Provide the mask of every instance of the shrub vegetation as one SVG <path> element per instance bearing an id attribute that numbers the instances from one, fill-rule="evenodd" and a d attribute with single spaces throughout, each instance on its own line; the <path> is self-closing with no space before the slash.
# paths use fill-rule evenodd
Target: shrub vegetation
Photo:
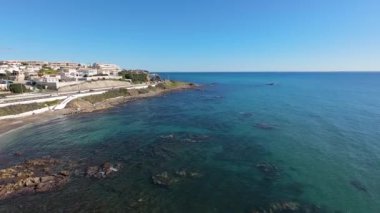
<path id="1" fill-rule="evenodd" d="M 25 86 L 24 84 L 12 84 L 9 86 L 9 90 L 13 93 L 21 93 L 28 92 L 28 91 Z"/>
<path id="2" fill-rule="evenodd" d="M 85 97 L 81 98 L 93 104 L 96 103 L 101 102 L 105 100 L 113 98 L 120 97 L 130 96 L 130 92 L 126 89 L 122 88 L 118 89 L 108 91 L 105 93 L 97 95 L 93 95 Z"/>
<path id="3" fill-rule="evenodd" d="M 148 73 L 143 71 L 130 71 L 124 70 L 118 74 L 124 78 L 125 79 L 131 79 L 133 83 L 143 83 L 148 81 Z"/>

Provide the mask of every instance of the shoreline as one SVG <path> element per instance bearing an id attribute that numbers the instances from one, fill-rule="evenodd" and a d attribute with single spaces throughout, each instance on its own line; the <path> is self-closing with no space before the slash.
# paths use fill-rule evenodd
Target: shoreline
<path id="1" fill-rule="evenodd" d="M 197 88 L 197 86 L 190 83 L 189 83 L 172 88 L 167 88 L 163 89 L 155 88 L 155 90 L 149 90 L 149 92 L 142 94 L 136 94 L 129 96 L 121 96 L 104 100 L 90 105 L 89 107 L 89 102 L 85 101 L 80 98 L 71 101 L 64 109 L 55 111 L 50 111 L 43 113 L 20 118 L 6 119 L 0 121 L 0 138 L 14 132 L 35 124 L 40 124 L 56 119 L 73 116 L 77 114 L 96 112 L 109 109 L 120 105 L 121 104 L 137 100 L 142 99 L 159 96 L 171 92 Z M 82 103 L 87 102 L 87 105 Z"/>

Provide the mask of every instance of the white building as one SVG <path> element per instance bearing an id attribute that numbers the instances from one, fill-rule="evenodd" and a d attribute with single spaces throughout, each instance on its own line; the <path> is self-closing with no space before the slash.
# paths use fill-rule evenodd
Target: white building
<path id="1" fill-rule="evenodd" d="M 1 64 L 5 64 L 11 66 L 18 66 L 22 65 L 21 61 L 15 60 L 8 60 L 6 61 L 2 61 Z"/>
<path id="2" fill-rule="evenodd" d="M 48 66 L 53 69 L 55 70 L 67 68 L 68 69 L 76 69 L 81 66 L 79 65 L 81 64 L 69 62 L 50 62 L 52 63 L 48 63 Z"/>
<path id="3" fill-rule="evenodd" d="M 77 78 L 75 77 L 79 76 L 79 72 L 75 69 L 70 68 L 66 68 L 62 70 L 61 73 L 61 77 L 64 78 Z"/>
<path id="4" fill-rule="evenodd" d="M 118 65 L 112 64 L 101 64 L 97 63 L 93 65 L 95 66 L 94 67 L 98 69 L 98 74 L 107 75 L 117 76 L 121 69 Z"/>
<path id="5" fill-rule="evenodd" d="M 0 65 L 0 74 L 6 74 L 6 71 L 8 71 L 8 65 Z"/>
<path id="6" fill-rule="evenodd" d="M 26 67 L 24 71 L 30 73 L 38 73 L 40 69 L 41 71 L 42 67 L 43 66 L 29 65 L 27 66 Z"/>
<path id="7" fill-rule="evenodd" d="M 83 73 L 83 76 L 89 76 L 87 77 L 92 76 L 93 76 L 98 74 L 98 70 L 94 69 L 83 69 L 79 70 Z"/>
<path id="8" fill-rule="evenodd" d="M 55 83 L 59 82 L 59 81 L 61 78 L 61 76 L 57 75 L 48 75 L 50 76 L 45 76 L 41 78 L 40 79 L 41 82 L 48 83 Z"/>
<path id="9" fill-rule="evenodd" d="M 24 61 L 23 63 L 29 66 L 36 66 L 43 67 L 41 66 L 46 65 L 49 63 L 45 61 Z"/>
<path id="10" fill-rule="evenodd" d="M 0 90 L 8 90 L 9 89 L 9 85 L 14 82 L 7 80 L 0 80 Z"/>

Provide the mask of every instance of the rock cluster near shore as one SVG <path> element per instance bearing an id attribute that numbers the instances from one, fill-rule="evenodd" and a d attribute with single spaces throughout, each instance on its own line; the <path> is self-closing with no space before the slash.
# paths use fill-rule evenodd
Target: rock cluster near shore
<path id="1" fill-rule="evenodd" d="M 99 178 L 97 179 L 105 178 L 114 173 L 119 171 L 121 167 L 121 165 L 122 164 L 118 163 L 114 165 L 108 162 L 107 162 L 100 166 L 92 166 L 87 168 L 86 172 L 86 176 L 88 177 Z"/>
<path id="2" fill-rule="evenodd" d="M 89 167 L 83 172 L 78 172 L 81 170 L 77 164 L 71 161 L 65 161 L 47 157 L 37 159 L 24 161 L 23 163 L 4 169 L 0 170 L 0 200 L 11 198 L 24 195 L 28 195 L 43 192 L 55 191 L 63 187 L 69 182 L 71 177 L 80 175 L 81 176 L 85 175 L 86 177 L 100 179 L 105 178 L 119 171 L 121 167 L 121 164 L 112 164 L 107 162 L 99 166 L 93 166 Z"/>
<path id="3" fill-rule="evenodd" d="M 119 95 L 112 94 L 108 96 L 107 93 L 98 95 L 94 95 L 93 100 L 89 100 L 92 96 L 76 99 L 67 104 L 66 109 L 70 112 L 67 114 L 74 114 L 80 112 L 91 112 L 95 111 L 104 110 L 123 103 L 127 101 L 155 96 L 168 92 L 178 90 L 196 88 L 196 85 L 191 83 L 175 82 L 170 81 L 168 82 L 158 84 L 156 87 L 149 86 L 148 88 L 142 89 L 129 89 L 126 93 L 121 91 Z M 113 89 L 107 92 L 112 93 Z"/>
<path id="4" fill-rule="evenodd" d="M 51 158 L 41 158 L 43 159 L 30 160 L 18 165 L 5 169 L 0 170 L 0 200 L 18 196 L 19 195 L 31 194 L 39 192 L 43 192 L 52 191 L 57 189 L 65 185 L 69 181 L 73 164 L 65 162 L 65 163 L 59 160 Z"/>

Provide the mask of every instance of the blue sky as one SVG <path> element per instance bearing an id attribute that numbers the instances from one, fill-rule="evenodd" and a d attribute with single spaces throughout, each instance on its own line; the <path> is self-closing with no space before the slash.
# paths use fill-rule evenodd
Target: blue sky
<path id="1" fill-rule="evenodd" d="M 86 63 L 98 61 L 119 64 L 126 68 L 143 68 L 155 71 L 337 71 L 380 70 L 380 0 L 133 0 L 0 0 L 0 59 L 29 59 L 71 61 Z"/>

